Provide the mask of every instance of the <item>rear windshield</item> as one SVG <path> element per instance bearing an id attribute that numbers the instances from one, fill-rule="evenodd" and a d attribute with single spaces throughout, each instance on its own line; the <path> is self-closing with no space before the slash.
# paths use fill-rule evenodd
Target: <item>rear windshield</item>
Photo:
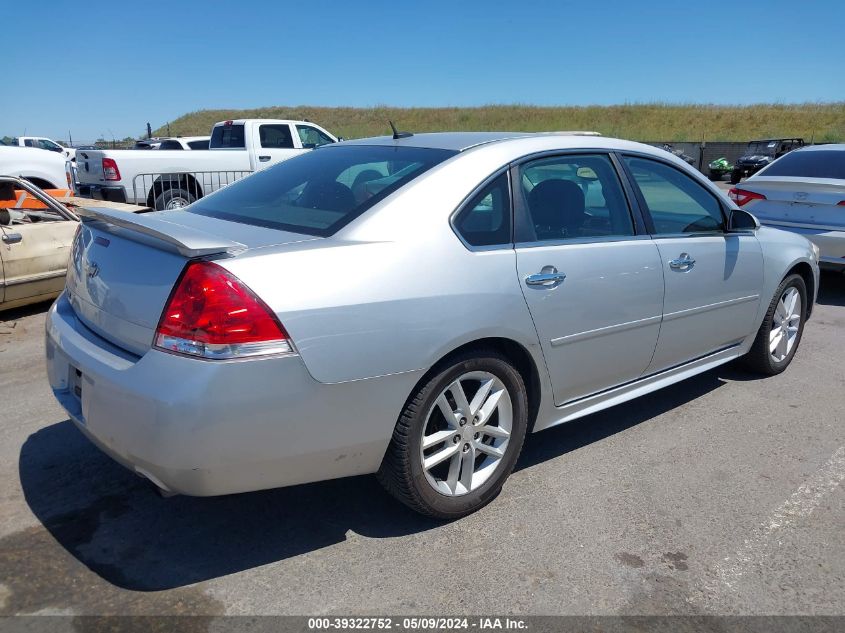
<path id="1" fill-rule="evenodd" d="M 210 196 L 201 199 L 187 208 L 187 212 L 248 224 L 320 236 L 330 236 L 377 203 L 427 170 L 454 155 L 455 151 L 426 148 L 352 145 L 332 145 L 295 157 L 229 185 Z"/>
<path id="2" fill-rule="evenodd" d="M 821 150 L 801 150 L 788 153 L 765 169 L 759 175 L 774 176 L 845 179 L 845 150 Z"/>
<path id="3" fill-rule="evenodd" d="M 215 149 L 245 149 L 245 143 L 244 124 L 233 124 L 231 125 L 219 125 L 214 127 L 212 133 L 210 141 L 210 148 Z"/>

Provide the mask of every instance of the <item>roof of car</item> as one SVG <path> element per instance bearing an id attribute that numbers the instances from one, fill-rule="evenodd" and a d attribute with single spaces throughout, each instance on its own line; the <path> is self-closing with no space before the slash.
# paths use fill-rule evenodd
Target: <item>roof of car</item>
<path id="1" fill-rule="evenodd" d="M 357 139 L 344 141 L 343 145 L 389 145 L 463 151 L 479 145 L 520 138 L 533 138 L 545 136 L 580 136 L 597 137 L 595 132 L 577 132 L 554 131 L 541 133 L 529 132 L 451 132 L 421 133 L 395 139 L 391 136 L 385 136 Z"/>
<path id="2" fill-rule="evenodd" d="M 828 144 L 808 145 L 793 151 L 800 151 L 804 152 L 808 151 L 827 150 L 833 150 L 840 151 L 845 150 L 845 143 L 830 143 Z"/>

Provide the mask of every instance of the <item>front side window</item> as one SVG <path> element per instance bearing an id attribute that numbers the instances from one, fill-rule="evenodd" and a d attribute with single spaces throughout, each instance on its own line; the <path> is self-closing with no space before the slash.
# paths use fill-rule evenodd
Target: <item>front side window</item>
<path id="1" fill-rule="evenodd" d="M 275 165 L 229 185 L 187 207 L 186 212 L 247 224 L 320 236 L 330 236 L 374 205 L 413 180 L 426 171 L 454 155 L 455 151 L 426 148 L 356 145 L 336 145 L 303 154 Z"/>
<path id="2" fill-rule="evenodd" d="M 209 140 L 197 140 L 195 141 L 189 141 L 188 145 L 191 150 L 209 150 Z"/>
<path id="3" fill-rule="evenodd" d="M 520 170 L 520 190 L 530 220 L 529 227 L 535 235 L 522 237 L 520 241 L 546 241 L 595 237 L 634 236 L 634 228 L 629 208 L 616 172 L 608 156 L 600 154 L 558 156 L 538 160 L 523 165 Z"/>
<path id="4" fill-rule="evenodd" d="M 163 141 L 159 147 L 160 150 L 184 150 L 180 142 L 173 140 Z"/>
<path id="5" fill-rule="evenodd" d="M 624 159 L 641 194 L 653 222 L 656 234 L 670 234 L 708 232 L 724 230 L 725 224 L 720 204 L 716 197 L 689 176 L 670 166 L 657 161 L 627 155 Z"/>
<path id="6" fill-rule="evenodd" d="M 289 125 L 283 124 L 265 124 L 259 126 L 259 131 L 260 143 L 262 148 L 278 148 L 291 149 L 294 147 Z"/>
<path id="7" fill-rule="evenodd" d="M 46 139 L 38 140 L 39 147 L 50 151 L 61 152 L 63 151 L 63 148 L 57 144 L 51 141 Z"/>
<path id="8" fill-rule="evenodd" d="M 455 219 L 454 227 L 467 243 L 473 246 L 482 246 L 503 245 L 511 243 L 511 209 L 509 185 L 507 174 L 501 174 L 485 187 L 468 202 Z"/>
<path id="9" fill-rule="evenodd" d="M 331 138 L 314 127 L 305 125 L 297 125 L 296 127 L 303 147 L 310 148 L 314 148 L 334 142 Z"/>

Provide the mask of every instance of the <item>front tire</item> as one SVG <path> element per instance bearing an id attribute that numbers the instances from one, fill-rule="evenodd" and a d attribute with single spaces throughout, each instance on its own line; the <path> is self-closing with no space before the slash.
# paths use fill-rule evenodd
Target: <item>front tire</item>
<path id="1" fill-rule="evenodd" d="M 399 418 L 389 447 L 377 476 L 382 485 L 396 498 L 417 512 L 441 519 L 456 519 L 478 510 L 497 496 L 520 455 L 527 428 L 527 393 L 522 377 L 507 358 L 493 350 L 484 350 L 464 354 L 454 359 L 434 375 L 412 395 Z"/>
<path id="2" fill-rule="evenodd" d="M 764 375 L 775 375 L 784 371 L 792 361 L 801 339 L 807 312 L 807 291 L 805 282 L 800 275 L 794 274 L 784 279 L 775 294 L 751 348 L 744 358 L 745 363 L 751 370 Z"/>
<path id="3" fill-rule="evenodd" d="M 741 171 L 737 170 L 732 170 L 730 176 L 730 184 L 738 184 L 741 180 L 742 175 Z"/>

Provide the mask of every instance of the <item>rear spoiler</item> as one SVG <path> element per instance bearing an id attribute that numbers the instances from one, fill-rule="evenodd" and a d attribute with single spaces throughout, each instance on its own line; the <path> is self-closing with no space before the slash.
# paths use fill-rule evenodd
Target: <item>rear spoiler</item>
<path id="1" fill-rule="evenodd" d="M 138 241 L 149 242 L 144 239 L 140 240 L 136 239 L 143 236 L 157 240 L 162 243 L 158 247 L 192 258 L 224 253 L 236 253 L 247 249 L 246 245 L 211 234 L 201 230 L 179 224 L 153 216 L 130 213 L 107 208 L 82 208 L 75 209 L 83 223 L 95 225 L 99 229 Z"/>

